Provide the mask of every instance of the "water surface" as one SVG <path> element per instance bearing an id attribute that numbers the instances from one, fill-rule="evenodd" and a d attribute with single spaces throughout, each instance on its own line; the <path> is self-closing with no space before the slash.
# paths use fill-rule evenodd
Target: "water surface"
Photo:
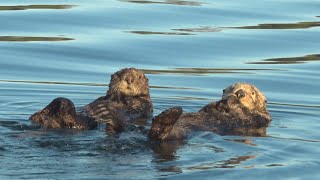
<path id="1" fill-rule="evenodd" d="M 12 0 L 0 3 L 0 68 L 0 155 L 1 159 L 0 179 L 77 179 L 81 178 L 126 179 L 174 178 L 229 179 L 233 178 L 250 179 L 283 179 L 287 178 L 306 179 L 318 179 L 320 165 L 318 148 L 320 141 L 319 129 L 320 101 L 319 91 L 320 87 L 320 27 L 319 10 L 320 4 L 319 0 L 271 1 L 235 0 L 223 1 L 135 0 L 86 1 L 58 0 L 47 2 L 37 0 L 23 1 Z M 273 119 L 265 137 L 222 136 L 207 132 L 200 132 L 184 142 L 175 142 L 159 145 L 150 144 L 142 134 L 131 132 L 125 133 L 115 139 L 106 135 L 102 126 L 98 130 L 88 131 L 61 130 L 45 131 L 31 125 L 28 119 L 31 114 L 47 105 L 54 97 L 66 97 L 74 101 L 77 106 L 82 106 L 105 94 L 111 74 L 124 67 L 135 67 L 143 70 L 150 80 L 151 94 L 156 114 L 167 108 L 174 106 L 182 106 L 185 111 L 196 111 L 206 104 L 219 99 L 224 88 L 235 82 L 248 82 L 257 86 L 268 97 L 268 108 Z"/>

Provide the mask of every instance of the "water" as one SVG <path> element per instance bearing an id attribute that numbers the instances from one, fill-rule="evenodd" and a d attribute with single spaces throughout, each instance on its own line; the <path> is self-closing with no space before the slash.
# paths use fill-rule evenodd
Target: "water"
<path id="1" fill-rule="evenodd" d="M 38 0 L 12 1 L 0 2 L 0 68 L 0 179 L 34 179 L 90 179 L 94 178 L 113 179 L 188 178 L 211 179 L 215 178 L 224 179 L 239 178 L 244 179 L 318 179 L 320 175 L 319 147 L 320 71 L 320 12 L 320 2 L 316 0 L 305 1 L 301 0 L 264 1 L 242 0 L 214 1 L 210 0 L 192 1 L 164 0 L 136 1 L 132 0 L 88 1 L 60 0 L 45 2 Z M 174 142 L 159 146 L 148 143 L 143 135 L 135 133 L 124 133 L 117 140 L 107 136 L 102 128 L 92 131 L 44 131 L 31 126 L 28 118 L 31 114 L 47 105 L 53 98 L 62 96 L 72 99 L 78 107 L 84 105 L 105 93 L 111 74 L 124 67 L 133 67 L 144 69 L 150 81 L 152 98 L 156 114 L 169 107 L 177 105 L 182 106 L 185 111 L 196 111 L 202 106 L 221 97 L 222 89 L 235 82 L 243 81 L 255 84 L 268 98 L 268 107 L 273 120 L 267 131 L 267 137 L 255 137 L 221 136 L 206 132 L 199 132 L 183 143 Z"/>

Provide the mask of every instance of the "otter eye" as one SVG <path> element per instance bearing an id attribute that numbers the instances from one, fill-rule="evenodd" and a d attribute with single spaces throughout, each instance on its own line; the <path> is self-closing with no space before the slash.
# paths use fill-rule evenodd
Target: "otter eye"
<path id="1" fill-rule="evenodd" d="M 235 93 L 238 98 L 240 99 L 244 97 L 245 97 L 245 92 L 241 89 L 239 90 Z"/>
<path id="2" fill-rule="evenodd" d="M 252 91 L 252 96 L 256 95 L 255 94 L 255 91 Z"/>
<path id="3" fill-rule="evenodd" d="M 223 93 L 225 93 L 226 89 L 223 89 Z"/>

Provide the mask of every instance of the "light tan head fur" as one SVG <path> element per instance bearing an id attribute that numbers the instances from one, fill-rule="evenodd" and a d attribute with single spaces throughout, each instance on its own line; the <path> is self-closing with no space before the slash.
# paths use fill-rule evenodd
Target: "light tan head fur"
<path id="1" fill-rule="evenodd" d="M 116 95 L 133 96 L 149 95 L 149 89 L 148 80 L 147 78 L 142 71 L 134 68 L 126 68 L 119 71 L 118 71 L 111 76 L 111 80 L 109 85 L 109 89 L 107 93 L 107 95 L 111 95 L 112 96 Z"/>
<path id="2" fill-rule="evenodd" d="M 236 83 L 232 85 L 223 90 L 223 92 L 222 99 L 226 99 L 231 96 L 235 96 L 240 99 L 239 100 L 242 105 L 247 108 L 251 111 L 256 110 L 263 113 L 267 112 L 266 107 L 267 102 L 266 98 L 259 89 L 252 85 L 247 83 Z"/>

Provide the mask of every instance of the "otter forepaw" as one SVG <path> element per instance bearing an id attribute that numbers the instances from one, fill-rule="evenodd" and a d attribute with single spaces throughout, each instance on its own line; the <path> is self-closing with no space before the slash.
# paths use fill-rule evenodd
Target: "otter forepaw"
<path id="1" fill-rule="evenodd" d="M 106 132 L 110 134 L 116 134 L 121 132 L 124 131 L 124 124 L 121 120 L 117 119 L 109 119 L 105 122 L 108 122 L 105 124 L 107 124 L 106 128 Z"/>
<path id="2" fill-rule="evenodd" d="M 177 121 L 181 115 L 183 111 L 181 107 L 174 107 L 164 111 L 152 119 L 152 125 L 150 130 L 148 134 L 148 137 L 153 140 L 162 140 L 166 138 L 172 129 L 173 126 Z"/>
<path id="3" fill-rule="evenodd" d="M 62 97 L 54 99 L 49 105 L 48 105 L 43 109 L 30 116 L 30 118 L 29 118 L 32 122 L 37 123 L 45 127 L 46 128 L 69 128 L 73 127 L 74 124 L 76 124 L 76 113 L 74 105 L 72 101 L 66 98 L 60 98 Z"/>

